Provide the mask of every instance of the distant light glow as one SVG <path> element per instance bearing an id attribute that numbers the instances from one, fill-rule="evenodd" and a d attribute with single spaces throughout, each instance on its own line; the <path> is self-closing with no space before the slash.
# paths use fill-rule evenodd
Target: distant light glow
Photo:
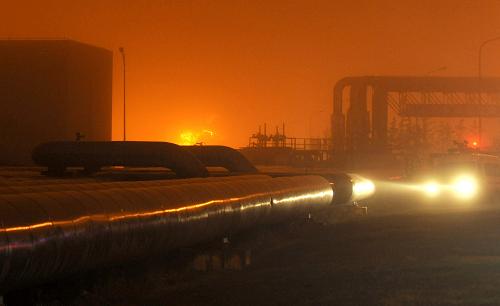
<path id="1" fill-rule="evenodd" d="M 187 130 L 180 133 L 179 138 L 180 139 L 179 144 L 182 145 L 194 145 L 203 143 L 204 144 L 211 138 L 215 136 L 215 132 L 211 130 L 205 129 L 204 129 L 200 132 L 195 132 L 191 130 Z"/>
<path id="2" fill-rule="evenodd" d="M 203 130 L 203 133 L 206 133 L 210 135 L 210 136 L 214 136 L 215 134 L 216 133 L 210 130 L 205 130 L 207 129 Z"/>
<path id="3" fill-rule="evenodd" d="M 435 197 L 439 195 L 441 190 L 440 185 L 434 182 L 428 182 L 422 186 L 422 188 L 426 195 L 430 197 Z"/>
<path id="4" fill-rule="evenodd" d="M 196 134 L 190 131 L 185 131 L 180 134 L 180 145 L 193 145 L 197 143 L 198 142 L 198 138 Z"/>
<path id="5" fill-rule="evenodd" d="M 453 185 L 453 190 L 456 196 L 460 198 L 467 199 L 474 197 L 477 193 L 478 189 L 477 181 L 472 177 L 468 176 L 459 176 L 455 181 Z"/>
<path id="6" fill-rule="evenodd" d="M 360 200 L 368 197 L 372 195 L 375 191 L 375 186 L 373 182 L 367 179 L 364 179 L 359 181 L 355 181 L 352 188 L 353 198 L 355 200 Z"/>
<path id="7" fill-rule="evenodd" d="M 473 141 L 472 144 L 473 147 L 477 147 L 478 146 L 478 142 L 477 141 Z"/>

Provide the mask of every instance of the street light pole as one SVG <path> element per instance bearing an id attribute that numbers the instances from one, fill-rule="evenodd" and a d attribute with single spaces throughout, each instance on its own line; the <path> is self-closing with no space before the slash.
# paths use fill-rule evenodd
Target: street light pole
<path id="1" fill-rule="evenodd" d="M 493 38 L 483 41 L 480 46 L 478 52 L 478 78 L 480 82 L 482 79 L 482 57 L 483 49 L 488 43 L 500 40 L 500 36 L 498 36 Z M 481 92 L 478 93 L 479 105 L 478 125 L 479 139 L 479 144 L 482 145 L 482 105 Z"/>
<path id="2" fill-rule="evenodd" d="M 123 141 L 126 141 L 126 67 L 124 47 L 120 47 L 119 50 L 122 56 L 123 70 Z"/>

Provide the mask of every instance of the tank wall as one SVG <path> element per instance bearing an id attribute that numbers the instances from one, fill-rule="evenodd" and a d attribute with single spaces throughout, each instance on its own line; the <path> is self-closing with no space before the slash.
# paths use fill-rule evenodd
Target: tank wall
<path id="1" fill-rule="evenodd" d="M 38 143 L 54 140 L 74 140 L 77 132 L 87 135 L 85 139 L 96 140 L 111 140 L 111 132 L 112 52 L 99 48 L 67 40 L 51 40 L 47 41 L 31 40 L 2 40 L 0 46 L 0 165 L 31 165 L 31 151 Z"/>

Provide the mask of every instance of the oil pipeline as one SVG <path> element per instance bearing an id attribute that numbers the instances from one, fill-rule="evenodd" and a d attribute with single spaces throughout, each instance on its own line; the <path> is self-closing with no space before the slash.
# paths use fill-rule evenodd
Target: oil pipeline
<path id="1" fill-rule="evenodd" d="M 247 229 L 302 218 L 352 198 L 353 181 L 349 175 L 309 175 L 261 173 L 237 151 L 223 146 L 183 147 L 168 143 L 138 142 L 52 142 L 39 145 L 33 152 L 33 161 L 59 175 L 68 167 L 80 167 L 90 170 L 84 178 L 77 180 L 60 178 L 30 179 L 23 181 L 4 179 L 0 185 L 0 295 L 21 288 L 33 286 L 97 268 L 115 265 L 178 248 L 206 242 Z M 179 178 L 167 180 L 122 181 L 100 181 L 89 174 L 103 167 L 115 165 L 150 167 L 160 166 L 173 170 Z M 207 177 L 207 166 L 224 167 L 237 176 Z"/>
<path id="2" fill-rule="evenodd" d="M 119 188 L 88 190 L 78 190 L 9 194 L 0 194 L 0 221 L 2 225 L 0 232 L 0 292 L 59 278 L 65 275 L 76 273 L 106 265 L 115 264 L 150 254 L 214 239 L 230 231 L 234 232 L 251 227 L 284 221 L 305 215 L 310 211 L 326 207 L 332 203 L 333 192 L 328 181 L 318 176 L 248 179 L 239 180 L 237 177 L 231 180 L 160 186 L 155 185 L 133 188 Z"/>
<path id="3" fill-rule="evenodd" d="M 208 172 L 205 166 L 190 152 L 175 144 L 166 142 L 124 141 L 56 141 L 43 143 L 34 148 L 32 155 L 33 161 L 38 165 L 48 167 L 47 174 L 56 176 L 61 174 L 69 167 L 83 167 L 88 174 L 95 173 L 105 166 L 155 167 L 164 167 L 172 170 L 179 178 L 202 177 L 208 177 Z"/>

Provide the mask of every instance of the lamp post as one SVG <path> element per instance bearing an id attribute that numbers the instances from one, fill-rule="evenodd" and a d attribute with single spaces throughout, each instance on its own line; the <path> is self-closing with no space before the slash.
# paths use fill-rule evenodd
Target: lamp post
<path id="1" fill-rule="evenodd" d="M 482 76 L 482 57 L 483 49 L 488 43 L 500 40 L 500 36 L 499 36 L 483 41 L 480 46 L 478 52 L 478 78 L 481 82 Z M 479 105 L 478 125 L 479 139 L 479 144 L 482 145 L 482 105 L 481 92 L 478 93 Z"/>
<path id="2" fill-rule="evenodd" d="M 123 46 L 118 49 L 122 56 L 123 70 L 123 141 L 126 141 L 126 71 L 125 52 Z"/>

